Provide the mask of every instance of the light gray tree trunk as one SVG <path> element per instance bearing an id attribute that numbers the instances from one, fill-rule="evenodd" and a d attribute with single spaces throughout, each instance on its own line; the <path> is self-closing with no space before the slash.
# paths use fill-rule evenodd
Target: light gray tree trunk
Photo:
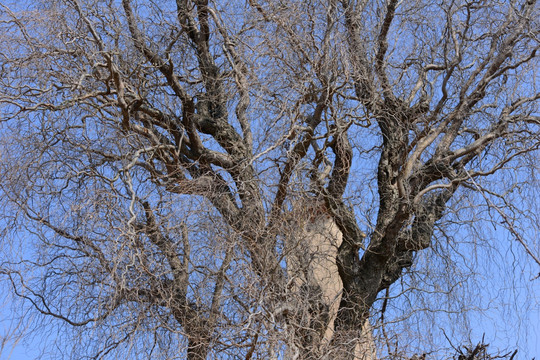
<path id="1" fill-rule="evenodd" d="M 360 360 L 376 359 L 376 351 L 370 323 L 366 320 L 363 327 L 352 333 L 347 333 L 347 339 L 339 339 L 335 338 L 334 324 L 342 297 L 343 285 L 336 262 L 339 247 L 342 242 L 342 234 L 335 223 L 325 210 L 325 205 L 317 202 L 306 203 L 303 200 L 293 212 L 296 232 L 287 238 L 286 248 L 288 261 L 287 266 L 291 291 L 292 296 L 299 297 L 294 303 L 303 305 L 293 310 L 297 318 L 289 321 L 301 322 L 300 331 L 295 334 L 295 347 L 300 349 L 301 358 L 334 358 Z"/>

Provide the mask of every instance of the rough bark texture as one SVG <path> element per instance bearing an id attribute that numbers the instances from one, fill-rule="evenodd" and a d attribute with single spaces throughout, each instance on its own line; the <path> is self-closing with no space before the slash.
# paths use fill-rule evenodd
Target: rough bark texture
<path id="1" fill-rule="evenodd" d="M 298 346 L 302 359 L 329 359 L 334 358 L 360 360 L 371 360 L 376 358 L 376 348 L 373 338 L 371 326 L 368 320 L 360 327 L 353 337 L 349 335 L 344 341 L 349 342 L 348 346 L 342 347 L 334 336 L 335 330 L 335 321 L 337 317 L 343 291 L 343 285 L 336 262 L 338 250 L 342 243 L 342 234 L 329 214 L 325 204 L 316 200 L 305 200 L 296 205 L 291 217 L 296 229 L 295 233 L 289 234 L 285 251 L 287 255 L 287 270 L 292 296 L 297 298 L 290 302 L 292 308 L 299 303 L 308 303 L 308 308 L 302 308 L 303 312 L 290 314 L 296 321 L 303 322 L 297 326 L 299 330 L 297 335 L 299 340 Z"/>

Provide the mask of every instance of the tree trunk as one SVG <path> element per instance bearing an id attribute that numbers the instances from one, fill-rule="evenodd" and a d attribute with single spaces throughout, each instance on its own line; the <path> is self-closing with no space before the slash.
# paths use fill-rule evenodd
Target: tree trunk
<path id="1" fill-rule="evenodd" d="M 343 285 L 336 262 L 338 249 L 342 242 L 342 234 L 322 203 L 314 202 L 307 205 L 302 202 L 298 209 L 293 212 L 295 219 L 301 218 L 306 219 L 302 224 L 299 220 L 294 220 L 296 230 L 293 235 L 289 237 L 286 246 L 288 263 L 287 264 L 292 296 L 297 297 L 293 304 L 302 304 L 294 309 L 295 316 L 287 321 L 301 322 L 295 326 L 298 330 L 295 335 L 294 346 L 300 350 L 301 359 L 324 358 L 332 358 L 361 360 L 374 359 L 376 354 L 370 322 L 366 320 L 363 327 L 352 331 L 342 332 L 335 332 L 334 322 L 337 316 L 342 297 Z"/>

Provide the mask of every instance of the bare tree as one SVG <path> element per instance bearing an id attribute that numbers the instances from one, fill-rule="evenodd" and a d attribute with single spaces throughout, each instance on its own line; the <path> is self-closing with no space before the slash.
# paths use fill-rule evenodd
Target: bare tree
<path id="1" fill-rule="evenodd" d="M 540 265 L 538 246 L 530 232 L 538 231 L 536 170 L 540 137 L 537 78 L 540 12 L 536 1 L 368 1 L 364 0 L 211 2 L 207 0 L 147 1 L 56 0 L 0 7 L 1 182 L 3 239 L 0 273 L 14 293 L 71 340 L 60 350 L 70 357 L 114 358 L 124 353 L 136 358 L 220 358 L 363 359 L 396 355 L 384 327 L 389 321 L 388 305 L 399 301 L 415 286 L 405 281 L 431 266 L 414 263 L 423 254 L 429 259 L 439 253 L 446 263 L 458 266 L 467 253 L 440 250 L 460 247 L 465 232 L 458 227 L 492 222 L 507 229 L 534 266 Z M 389 287 L 400 282 L 398 294 L 394 296 Z"/>

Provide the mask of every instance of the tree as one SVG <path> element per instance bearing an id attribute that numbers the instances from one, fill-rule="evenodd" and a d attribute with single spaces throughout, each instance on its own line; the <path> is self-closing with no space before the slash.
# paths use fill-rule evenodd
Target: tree
<path id="1" fill-rule="evenodd" d="M 124 0 L 112 1 L 56 0 L 1 7 L 1 137 L 3 253 L 0 272 L 14 293 L 69 337 L 72 348 L 61 348 L 71 357 L 111 358 L 124 353 L 134 358 L 368 358 L 385 342 L 372 338 L 376 319 L 383 319 L 393 297 L 390 287 L 401 282 L 399 294 L 409 291 L 406 281 L 425 268 L 415 260 L 441 250 L 440 243 L 459 248 L 466 224 L 474 230 L 484 221 L 504 227 L 520 243 L 529 260 L 540 265 L 538 249 L 529 231 L 538 231 L 535 197 L 539 131 L 537 76 L 540 16 L 537 1 L 367 1 L 363 0 L 210 2 L 206 0 L 148 1 Z M 460 267 L 463 248 L 440 255 L 448 262 Z M 379 356 L 398 356 L 390 350 L 379 349 Z"/>

